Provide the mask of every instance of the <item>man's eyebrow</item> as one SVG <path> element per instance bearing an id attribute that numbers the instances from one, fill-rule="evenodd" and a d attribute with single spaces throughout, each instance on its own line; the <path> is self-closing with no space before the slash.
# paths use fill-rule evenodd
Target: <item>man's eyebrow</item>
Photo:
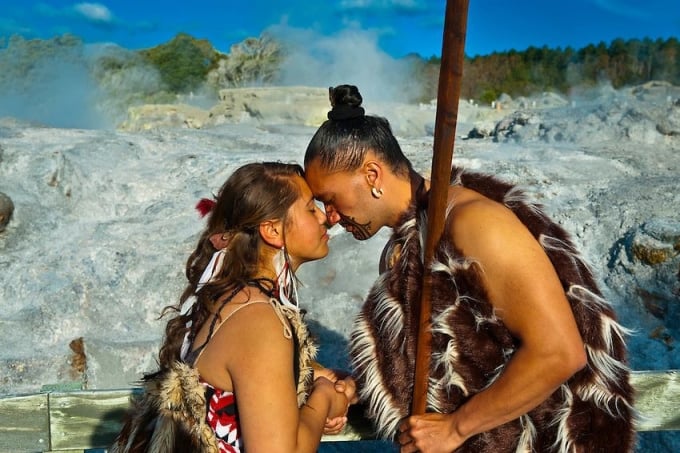
<path id="1" fill-rule="evenodd" d="M 325 203 L 329 196 L 327 193 L 320 193 L 322 194 L 315 195 L 314 198 L 319 201 L 323 203 Z"/>

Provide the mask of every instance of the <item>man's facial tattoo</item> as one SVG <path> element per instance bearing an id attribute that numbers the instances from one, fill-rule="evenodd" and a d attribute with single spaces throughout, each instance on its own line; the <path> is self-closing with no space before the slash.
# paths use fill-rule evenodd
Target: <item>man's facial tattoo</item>
<path id="1" fill-rule="evenodd" d="M 344 227 L 351 226 L 352 231 L 351 232 L 355 238 L 359 240 L 363 240 L 368 239 L 371 235 L 370 221 L 362 225 L 357 222 L 351 217 L 345 216 L 338 212 L 340 219 L 339 223 Z"/>

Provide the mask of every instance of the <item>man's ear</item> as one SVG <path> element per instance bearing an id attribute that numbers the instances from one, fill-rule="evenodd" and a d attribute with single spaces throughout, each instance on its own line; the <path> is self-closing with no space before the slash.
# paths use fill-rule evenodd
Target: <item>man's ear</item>
<path id="1" fill-rule="evenodd" d="M 262 238 L 264 242 L 271 246 L 279 249 L 284 247 L 282 222 L 279 220 L 266 221 L 259 224 L 259 233 Z"/>
<path id="2" fill-rule="evenodd" d="M 382 180 L 383 176 L 383 170 L 381 164 L 374 160 L 367 160 L 363 166 L 365 177 L 368 184 L 371 187 L 381 188 L 383 184 Z"/>

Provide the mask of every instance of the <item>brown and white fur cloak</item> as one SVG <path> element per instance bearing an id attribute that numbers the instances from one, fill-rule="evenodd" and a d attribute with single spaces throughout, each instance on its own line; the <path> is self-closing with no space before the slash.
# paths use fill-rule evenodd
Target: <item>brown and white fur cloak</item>
<path id="1" fill-rule="evenodd" d="M 551 220 L 517 188 L 489 176 L 464 172 L 454 167 L 451 183 L 474 190 L 510 208 L 542 246 L 556 270 L 570 304 L 586 349 L 588 364 L 559 388 L 542 404 L 515 420 L 470 438 L 456 452 L 614 452 L 632 452 L 635 442 L 633 392 L 629 379 L 624 338 L 628 331 L 617 323 L 614 311 L 599 290 L 592 274 L 563 229 Z M 368 417 L 375 423 L 378 436 L 393 440 L 400 420 L 409 415 L 413 387 L 415 338 L 413 329 L 418 320 L 418 314 L 411 311 L 419 297 L 423 271 L 422 250 L 427 222 L 427 196 L 420 195 L 396 228 L 383 253 L 383 262 L 389 261 L 371 290 L 355 324 L 351 339 L 350 354 L 359 389 L 360 400 L 366 405 Z M 495 313 L 481 282 L 479 264 L 464 256 L 445 233 L 436 248 L 432 268 L 432 350 L 427 398 L 428 412 L 450 413 L 491 384 L 502 372 L 519 345 Z"/>

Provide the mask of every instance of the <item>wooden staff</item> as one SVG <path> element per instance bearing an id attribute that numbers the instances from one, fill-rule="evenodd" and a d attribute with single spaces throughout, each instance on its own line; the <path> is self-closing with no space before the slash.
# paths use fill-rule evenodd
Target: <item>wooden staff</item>
<path id="1" fill-rule="evenodd" d="M 431 184 L 428 207 L 428 227 L 425 240 L 423 281 L 419 307 L 414 311 L 420 315 L 416 331 L 417 337 L 415 372 L 412 405 L 411 410 L 412 414 L 425 414 L 431 350 L 431 332 L 430 328 L 431 308 L 431 289 L 432 279 L 430 269 L 435 247 L 443 234 L 446 208 L 449 188 L 459 100 L 462 80 L 468 5 L 468 0 L 447 0 L 443 37 L 442 54 L 439 79 L 431 177 Z"/>

